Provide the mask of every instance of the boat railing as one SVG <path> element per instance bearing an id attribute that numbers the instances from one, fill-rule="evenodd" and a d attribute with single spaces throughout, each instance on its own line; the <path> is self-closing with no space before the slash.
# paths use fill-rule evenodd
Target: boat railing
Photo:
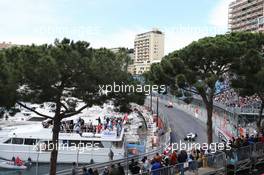
<path id="1" fill-rule="evenodd" d="M 111 130 L 105 129 L 107 130 L 103 130 L 100 132 L 91 132 L 84 130 L 83 130 L 80 132 L 79 132 L 75 130 L 61 130 L 60 133 L 64 133 L 67 134 L 67 133 L 69 134 L 74 133 L 78 134 L 82 137 L 100 138 L 101 138 L 104 132 L 112 132 L 116 134 L 116 138 L 122 137 L 124 131 L 124 127 L 123 129 L 122 127 L 120 131 L 115 130 Z"/>
<path id="2" fill-rule="evenodd" d="M 121 124 L 117 124 L 110 127 L 107 125 L 101 124 L 101 128 L 100 129 L 96 128 L 100 125 L 91 125 L 84 123 L 86 124 L 73 124 L 70 126 L 69 124 L 63 123 L 60 127 L 60 133 L 77 133 L 81 135 L 86 134 L 87 136 L 94 137 L 98 137 L 105 131 L 115 132 L 117 133 L 117 137 L 120 136 L 124 127 L 122 123 Z M 43 122 L 42 124 L 44 128 L 51 128 L 53 127 L 52 123 L 51 125 L 49 120 L 48 122 Z M 75 129 L 75 125 L 79 127 L 77 127 Z"/>

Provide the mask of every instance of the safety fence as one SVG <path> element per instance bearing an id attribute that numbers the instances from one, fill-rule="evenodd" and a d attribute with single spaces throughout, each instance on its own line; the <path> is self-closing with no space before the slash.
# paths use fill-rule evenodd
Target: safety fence
<path id="1" fill-rule="evenodd" d="M 185 173 L 183 172 L 189 171 L 195 174 L 211 174 L 218 175 L 226 174 L 226 162 L 225 153 L 221 152 L 217 153 L 219 154 L 214 154 L 206 155 L 200 160 L 194 160 L 182 163 L 179 163 L 175 165 L 171 166 L 164 166 L 160 168 L 153 170 L 145 172 L 140 173 L 140 174 L 145 175 L 174 175 L 178 173 L 183 174 Z"/>
<path id="2" fill-rule="evenodd" d="M 231 150 L 226 152 L 227 160 L 227 172 L 230 174 L 239 174 L 242 172 L 249 172 L 258 171 L 259 169 L 259 167 L 264 170 L 263 165 L 264 167 L 264 143 L 259 143 L 261 142 L 239 148 L 234 148 Z"/>
<path id="3" fill-rule="evenodd" d="M 171 166 L 164 166 L 154 170 L 140 173 L 144 175 L 174 175 L 178 173 L 183 173 L 187 171 L 191 171 L 195 174 L 210 175 L 215 175 L 232 174 L 237 175 L 246 174 L 250 174 L 254 172 L 258 174 L 259 173 L 263 173 L 264 169 L 264 143 L 256 143 L 251 145 L 238 148 L 233 148 L 229 151 L 223 152 L 218 152 L 214 154 L 204 155 L 201 160 L 190 161 L 183 163 L 178 164 Z"/>
<path id="4" fill-rule="evenodd" d="M 239 174 L 243 171 L 253 172 L 257 171 L 258 173 L 261 168 L 264 172 L 264 143 L 255 143 L 250 146 L 240 147 L 242 148 L 233 149 L 230 151 L 226 152 L 227 168 L 228 175 L 229 174 Z M 174 96 L 170 95 L 167 95 L 163 96 L 159 96 L 159 98 L 164 100 L 171 101 L 175 103 L 183 110 L 191 115 L 195 116 L 195 105 L 191 104 L 187 104 L 183 101 L 174 97 Z M 229 112 L 236 113 L 255 113 L 258 111 L 244 111 L 240 109 L 240 111 L 236 111 L 238 110 L 234 108 L 227 108 L 227 107 L 220 104 L 214 103 L 215 107 L 217 107 Z M 204 121 L 202 122 L 206 123 L 206 117 L 199 117 L 199 120 Z M 203 114 L 200 114 L 204 116 L 206 115 L 206 111 L 199 111 Z"/>
<path id="5" fill-rule="evenodd" d="M 141 159 L 146 156 L 149 157 L 156 155 L 156 153 L 162 153 L 164 149 L 165 149 L 167 145 L 166 146 L 166 141 L 169 133 L 163 134 L 160 138 L 162 144 L 156 149 L 154 149 L 146 153 L 138 155 L 133 156 L 129 156 L 129 157 L 123 159 L 113 160 L 108 162 L 102 163 L 97 163 L 86 165 L 85 166 L 87 169 L 92 168 L 92 169 L 96 169 L 100 172 L 101 171 L 106 167 L 108 167 L 113 164 L 115 164 L 115 165 L 119 163 L 124 166 L 127 166 L 132 159 L 133 159 L 137 161 L 143 160 Z M 55 174 L 60 175 L 69 175 L 71 174 L 71 170 L 70 169 L 67 169 L 59 171 Z M 80 174 L 82 171 L 82 167 L 80 167 L 77 169 Z"/>

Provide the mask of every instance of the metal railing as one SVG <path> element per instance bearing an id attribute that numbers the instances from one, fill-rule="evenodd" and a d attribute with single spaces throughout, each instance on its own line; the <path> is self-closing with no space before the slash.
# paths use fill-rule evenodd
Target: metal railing
<path id="1" fill-rule="evenodd" d="M 264 165 L 264 143 L 259 142 L 251 145 L 238 148 L 234 148 L 231 150 L 226 152 L 227 160 L 227 171 L 236 174 L 242 171 L 246 171 L 250 172 L 253 171 L 255 166 L 260 164 Z"/>
<path id="2" fill-rule="evenodd" d="M 102 163 L 98 163 L 86 165 L 81 167 L 78 167 L 78 172 L 81 173 L 82 169 L 82 167 L 86 167 L 87 169 L 92 168 L 94 169 L 95 168 L 100 171 L 101 170 L 103 170 L 106 166 L 108 167 L 113 164 L 116 164 L 121 163 L 121 165 L 125 165 L 133 159 L 136 160 L 140 160 L 145 156 L 153 156 L 157 154 L 155 153 L 162 153 L 162 152 L 166 147 L 166 142 L 162 142 L 164 143 L 158 148 L 150 151 L 146 153 L 134 156 L 130 156 L 126 158 L 115 160 L 110 161 Z M 71 173 L 71 169 L 64 169 L 66 170 L 57 171 L 56 175 L 70 175 Z M 166 137 L 166 134 L 169 134 L 167 133 L 162 136 L 161 135 L 161 140 L 164 141 L 165 141 Z"/>
<path id="3" fill-rule="evenodd" d="M 232 113 L 243 114 L 254 114 L 258 115 L 260 110 L 260 104 L 257 105 L 259 106 L 253 106 L 237 107 L 232 107 L 225 105 L 222 103 L 220 103 L 216 101 L 214 101 L 214 106 L 222 109 Z M 196 95 L 197 96 L 192 96 L 197 100 L 198 100 L 202 101 L 201 97 Z M 264 110 L 263 113 L 264 115 Z"/>
<path id="4" fill-rule="evenodd" d="M 197 160 L 187 161 L 183 163 L 179 163 L 175 165 L 164 166 L 164 165 L 159 168 L 154 170 L 150 170 L 146 172 L 142 172 L 139 174 L 146 175 L 174 175 L 178 173 L 182 173 L 182 174 L 187 171 L 190 171 L 196 174 L 213 174 L 215 175 L 220 174 L 218 175 L 226 174 L 226 162 L 225 153 L 221 152 L 217 153 L 219 154 L 209 155 L 205 155 L 201 160 Z"/>

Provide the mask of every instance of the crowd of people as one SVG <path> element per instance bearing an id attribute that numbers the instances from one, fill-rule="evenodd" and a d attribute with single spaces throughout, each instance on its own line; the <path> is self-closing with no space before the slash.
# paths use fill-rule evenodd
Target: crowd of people
<path id="1" fill-rule="evenodd" d="M 248 134 L 245 135 L 247 136 L 239 136 L 238 138 L 234 138 L 234 136 L 231 141 L 230 139 L 230 146 L 233 148 L 240 148 L 242 147 L 251 145 L 259 142 L 264 144 L 264 130 L 262 130 L 262 131 L 255 135 L 248 136 L 250 135 Z"/>
<path id="2" fill-rule="evenodd" d="M 109 167 L 105 167 L 102 173 L 98 173 L 100 172 L 95 168 L 94 169 L 92 168 L 87 169 L 86 167 L 82 167 L 81 175 L 100 175 L 98 174 L 107 175 L 125 175 L 125 171 L 123 166 L 119 163 L 118 162 L 117 166 L 114 164 L 113 164 Z M 72 175 L 78 175 L 79 173 L 78 168 L 76 162 L 73 162 L 72 167 Z"/>
<path id="3" fill-rule="evenodd" d="M 237 92 L 234 91 L 234 89 L 230 89 L 230 90 L 225 91 L 221 93 L 214 98 L 215 102 L 226 105 L 227 107 L 231 107 L 248 108 L 257 108 L 260 102 L 260 98 L 256 95 L 248 96 L 244 97 L 238 96 Z"/>
<path id="4" fill-rule="evenodd" d="M 188 162 L 189 164 L 190 170 L 194 172 L 197 172 L 198 164 L 196 164 L 194 160 L 198 160 L 200 152 L 201 151 L 193 150 L 189 155 L 186 151 L 182 150 L 178 154 L 177 151 L 173 151 L 173 153 L 169 153 L 165 152 L 162 154 L 156 153 L 156 155 L 151 159 L 147 159 L 149 158 L 145 157 L 139 162 L 132 159 L 130 164 L 129 165 L 129 169 L 132 174 L 144 174 L 146 175 L 151 173 L 153 175 L 168 174 L 169 169 L 165 167 L 174 167 L 179 173 L 180 171 L 182 175 L 185 172 L 184 163 Z"/>
<path id="5" fill-rule="evenodd" d="M 111 117 L 105 116 L 103 119 L 103 120 L 99 117 L 95 120 L 97 120 L 97 124 L 93 123 L 92 120 L 89 120 L 86 124 L 85 121 L 81 118 L 82 117 L 78 118 L 77 122 L 73 122 L 75 121 L 73 120 L 62 121 L 60 128 L 61 132 L 69 133 L 73 132 L 78 133 L 81 135 L 85 132 L 90 133 L 99 134 L 103 131 L 106 130 L 113 131 L 117 131 L 117 135 L 118 137 L 121 132 L 123 125 L 124 118 L 118 117 Z M 53 126 L 52 120 L 47 120 L 49 121 L 45 121 L 42 123 L 44 128 L 48 128 Z"/>
<path id="6" fill-rule="evenodd" d="M 156 155 L 150 159 L 145 156 L 140 162 L 132 158 L 128 165 L 128 169 L 131 174 L 137 174 L 150 175 L 148 174 L 157 175 L 163 174 L 166 175 L 170 171 L 167 167 L 171 167 L 176 171 L 183 175 L 186 170 L 185 164 L 188 163 L 188 169 L 197 175 L 199 167 L 205 167 L 209 165 L 209 161 L 208 160 L 210 156 L 210 152 L 207 152 L 203 150 L 194 149 L 188 152 L 184 150 L 178 151 L 169 152 L 165 151 L 162 154 L 156 153 Z M 125 169 L 119 162 L 117 165 L 113 164 L 108 167 L 105 167 L 101 175 L 125 175 Z M 83 167 L 82 172 L 83 175 L 97 175 L 99 170 L 90 168 L 87 171 L 87 168 Z M 77 170 L 76 163 L 73 163 L 72 174 L 76 175 L 78 171 Z"/>
<path id="7" fill-rule="evenodd" d="M 218 81 L 216 84 L 216 93 L 218 94 L 214 99 L 215 101 L 228 107 L 232 107 L 249 108 L 254 108 L 258 107 L 259 103 L 260 103 L 260 99 L 257 95 L 247 96 L 244 97 L 240 96 L 239 95 L 230 85 L 230 79 L 228 75 L 224 75 L 222 81 Z"/>
<path id="8" fill-rule="evenodd" d="M 165 175 L 170 173 L 173 168 L 174 173 L 175 172 L 181 173 L 179 175 L 183 175 L 187 168 L 195 174 L 198 174 L 198 168 L 203 167 L 208 167 L 213 161 L 213 153 L 210 153 L 210 150 L 197 149 L 193 149 L 189 151 L 184 150 L 178 151 L 177 150 L 171 151 L 165 150 L 162 154 L 156 153 L 156 155 L 150 159 L 146 156 L 140 161 L 133 159 L 128 163 L 128 169 L 131 174 L 156 175 L 164 174 Z M 247 135 L 236 138 L 232 138 L 230 141 L 230 146 L 233 148 L 239 148 L 257 143 L 264 143 L 264 129 L 259 134 L 255 136 L 251 136 Z M 119 163 L 116 165 L 113 164 L 108 167 L 105 167 L 101 175 L 125 175 L 125 168 Z M 97 169 L 89 169 L 87 170 L 84 166 L 82 175 L 97 175 L 98 173 Z M 73 167 L 73 172 L 75 172 L 74 169 Z M 74 175 L 76 173 L 71 173 Z"/>

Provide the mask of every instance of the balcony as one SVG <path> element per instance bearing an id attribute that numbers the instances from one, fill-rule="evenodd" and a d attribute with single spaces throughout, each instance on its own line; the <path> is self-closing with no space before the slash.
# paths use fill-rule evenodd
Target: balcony
<path id="1" fill-rule="evenodd" d="M 235 5 L 230 5 L 229 8 L 231 12 L 232 13 L 236 13 L 242 10 L 243 9 L 247 8 L 251 6 L 253 6 L 259 3 L 259 5 L 263 4 L 264 1 L 262 0 L 255 0 L 249 3 L 246 1 L 238 3 L 233 4 Z"/>

